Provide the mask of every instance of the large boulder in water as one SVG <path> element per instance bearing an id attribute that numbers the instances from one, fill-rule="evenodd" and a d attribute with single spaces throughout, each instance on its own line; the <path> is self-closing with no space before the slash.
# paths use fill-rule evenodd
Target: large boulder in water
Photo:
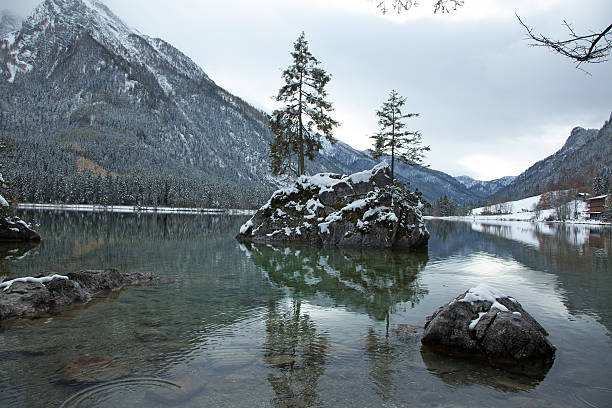
<path id="1" fill-rule="evenodd" d="M 69 273 L 65 276 L 61 275 L 53 275 L 37 277 L 24 277 L 0 283 L 0 320 L 12 318 L 36 317 L 49 313 L 55 313 L 75 305 L 87 303 L 95 295 L 100 292 L 118 290 L 127 285 L 133 285 L 150 282 L 156 278 L 150 273 L 140 273 L 124 274 L 115 269 L 107 269 L 105 270 L 86 270 Z"/>
<path id="2" fill-rule="evenodd" d="M 32 229 L 30 225 L 17 217 L 8 217 L 0 216 L 0 242 L 39 242 L 41 239 L 40 235 Z"/>
<path id="3" fill-rule="evenodd" d="M 422 343 L 432 347 L 435 351 L 466 356 L 472 355 L 484 357 L 490 363 L 508 368 L 512 370 L 537 377 L 548 371 L 554 359 L 555 347 L 547 340 L 548 332 L 530 315 L 525 311 L 517 300 L 512 297 L 506 296 L 492 287 L 482 284 L 470 289 L 439 309 L 426 320 Z"/>
<path id="4" fill-rule="evenodd" d="M 276 191 L 267 203 L 257 211 L 255 215 L 242 226 L 236 238 L 240 241 L 267 242 L 287 242 L 306 243 L 333 246 L 371 247 L 402 249 L 413 249 L 427 247 L 429 235 L 425 227 L 421 211 L 422 207 L 419 195 L 411 193 L 402 186 L 392 183 L 389 167 L 386 163 L 381 163 L 372 169 L 348 176 L 326 173 L 300 177 L 293 186 Z"/>

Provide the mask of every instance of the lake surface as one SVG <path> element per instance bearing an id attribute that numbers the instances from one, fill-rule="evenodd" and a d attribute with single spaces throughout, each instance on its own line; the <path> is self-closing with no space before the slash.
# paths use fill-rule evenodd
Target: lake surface
<path id="1" fill-rule="evenodd" d="M 161 277 L 158 282 L 100 296 L 91 303 L 58 316 L 0 324 L 0 407 L 7 407 L 239 407 L 612 407 L 612 240 L 610 228 L 535 224 L 427 221 L 431 237 L 428 251 L 417 254 L 278 246 L 242 245 L 233 239 L 246 216 L 101 214 L 27 211 L 20 215 L 38 224 L 44 243 L 34 248 L 1 247 L 0 279 L 114 266 L 125 272 L 152 271 Z M 435 355 L 420 346 L 424 319 L 441 305 L 483 281 L 516 298 L 550 333 L 549 339 L 557 348 L 556 360 L 544 379 L 533 379 L 457 359 Z"/>

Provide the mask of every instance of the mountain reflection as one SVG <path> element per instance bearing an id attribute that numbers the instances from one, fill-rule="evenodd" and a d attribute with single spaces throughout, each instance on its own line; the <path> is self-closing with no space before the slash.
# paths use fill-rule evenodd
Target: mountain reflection
<path id="1" fill-rule="evenodd" d="M 444 259 L 456 256 L 468 256 L 476 252 L 484 252 L 503 259 L 510 258 L 533 270 L 546 272 L 554 275 L 560 287 L 558 292 L 567 309 L 574 315 L 593 314 L 612 333 L 612 288 L 609 283 L 610 271 L 612 267 L 612 230 L 609 226 L 586 225 L 573 225 L 520 222 L 487 221 L 461 222 L 441 220 L 428 220 L 427 227 L 431 234 L 429 245 L 429 253 L 432 258 Z"/>
<path id="2" fill-rule="evenodd" d="M 427 253 L 403 253 L 387 251 L 369 251 L 304 247 L 300 246 L 288 247 L 248 243 L 241 245 L 241 249 L 253 262 L 265 272 L 273 284 L 282 288 L 290 288 L 296 297 L 307 297 L 313 304 L 322 301 L 321 296 L 327 297 L 326 301 L 360 312 L 364 312 L 376 320 L 386 320 L 398 303 L 409 303 L 413 306 L 421 300 L 428 291 L 419 284 L 418 275 L 426 266 L 428 259 Z"/>

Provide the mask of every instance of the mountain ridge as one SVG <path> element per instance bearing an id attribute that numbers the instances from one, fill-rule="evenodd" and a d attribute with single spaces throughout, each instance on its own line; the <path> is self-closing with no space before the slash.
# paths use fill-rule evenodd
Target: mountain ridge
<path id="1" fill-rule="evenodd" d="M 130 185 L 140 185 L 152 198 L 143 201 L 171 205 L 204 205 L 213 201 L 211 190 L 221 191 L 226 201 L 237 197 L 253 206 L 254 197 L 242 197 L 246 191 L 258 190 L 259 200 L 280 183 L 280 179 L 271 175 L 268 166 L 268 148 L 274 136 L 268 128 L 268 115 L 220 87 L 190 58 L 164 40 L 150 37 L 133 30 L 102 3 L 96 0 L 45 0 L 23 22 L 20 29 L 0 37 L 0 134 L 16 146 L 16 156 L 6 174 L 13 181 L 13 194 L 17 199 L 27 201 L 62 201 L 80 199 L 74 192 L 83 190 L 88 200 L 114 200 L 112 193 L 99 197 L 89 191 L 108 185 L 107 174 L 124 184 L 120 201 L 129 204 L 140 201 L 129 192 Z M 397 165 L 397 177 L 420 189 L 427 200 L 432 201 L 445 194 L 464 205 L 479 198 L 449 174 L 419 166 L 409 166 L 401 163 Z M 340 141 L 334 145 L 326 144 L 314 163 L 307 163 L 308 172 L 333 172 L 349 174 L 371 168 L 378 163 L 370 157 Z"/>
<path id="2" fill-rule="evenodd" d="M 458 176 L 454 178 L 465 185 L 470 192 L 481 199 L 485 199 L 491 196 L 501 189 L 505 187 L 513 181 L 517 176 L 507 176 L 500 178 L 487 181 L 476 180 L 468 176 Z"/>
<path id="3" fill-rule="evenodd" d="M 547 191 L 558 190 L 588 186 L 596 172 L 601 171 L 612 174 L 612 114 L 600 129 L 585 129 L 581 127 L 575 127 L 561 149 L 549 156 L 537 162 L 518 176 L 508 185 L 491 196 L 491 200 L 519 199 L 540 194 Z"/>

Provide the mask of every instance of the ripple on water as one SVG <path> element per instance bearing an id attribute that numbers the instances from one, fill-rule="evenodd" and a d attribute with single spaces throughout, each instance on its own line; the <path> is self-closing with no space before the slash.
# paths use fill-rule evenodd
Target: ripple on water
<path id="1" fill-rule="evenodd" d="M 157 394 L 152 392 L 161 389 L 167 391 L 174 392 L 179 391 L 182 387 L 178 384 L 168 380 L 157 378 L 146 378 L 127 378 L 108 382 L 89 387 L 69 397 L 61 406 L 61 408 L 110 407 L 125 406 L 126 402 L 133 402 L 142 401 L 146 399 L 150 399 Z"/>

